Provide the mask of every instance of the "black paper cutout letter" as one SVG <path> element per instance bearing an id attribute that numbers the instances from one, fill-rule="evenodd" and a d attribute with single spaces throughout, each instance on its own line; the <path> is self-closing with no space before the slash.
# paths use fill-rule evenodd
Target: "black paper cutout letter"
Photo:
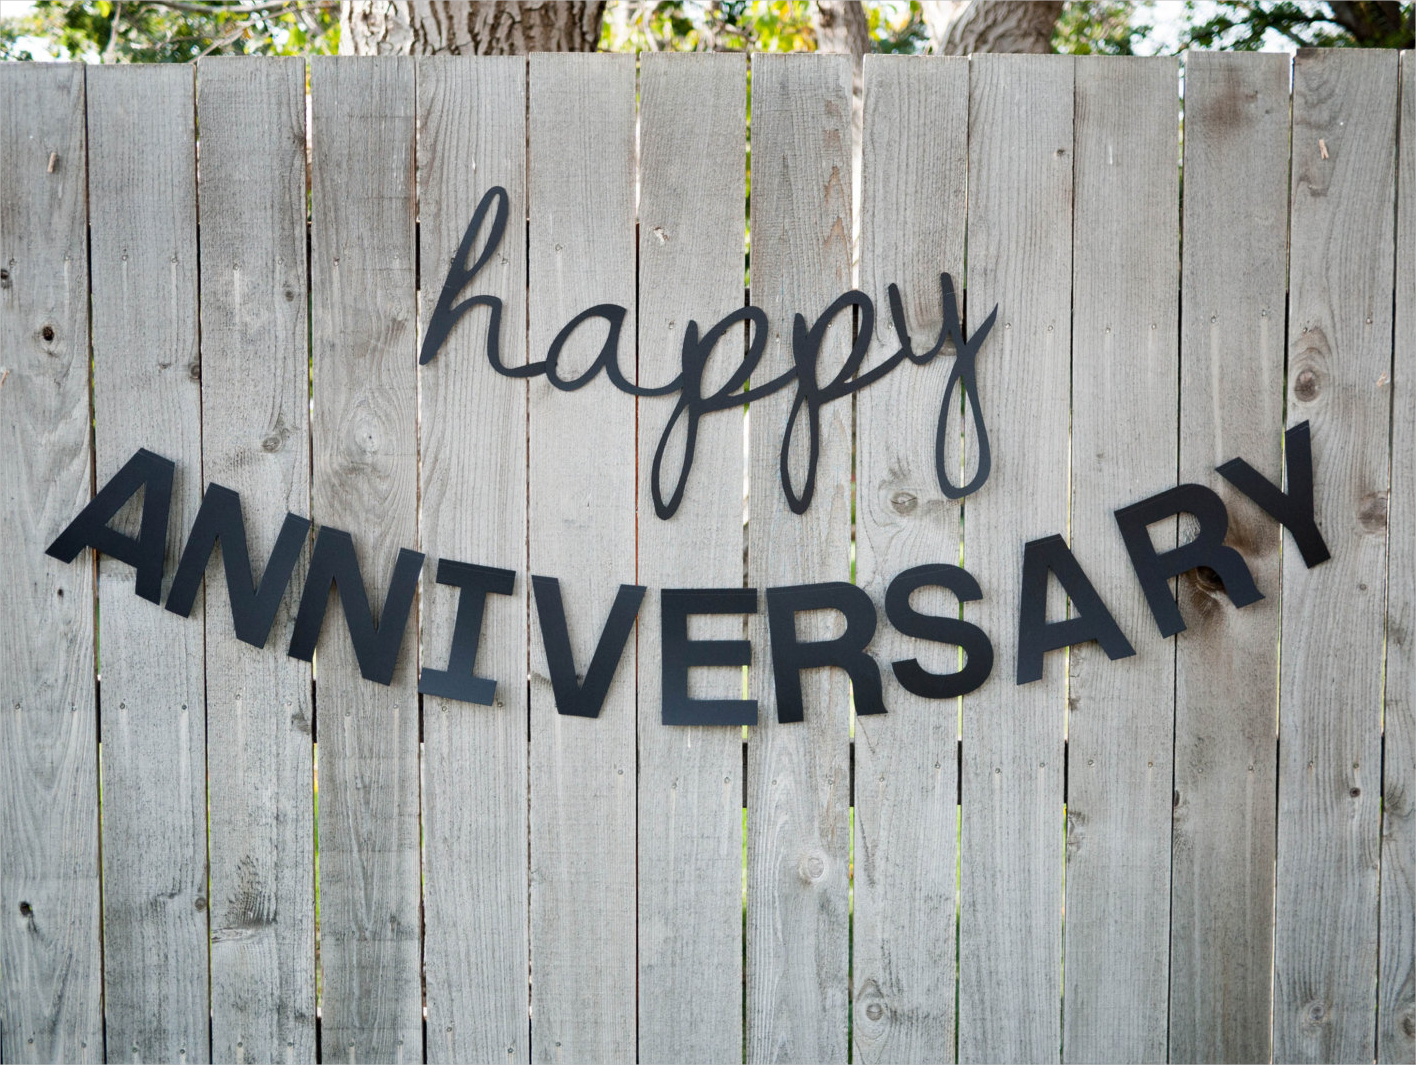
<path id="1" fill-rule="evenodd" d="M 1288 493 L 1282 492 L 1240 457 L 1218 466 L 1217 471 L 1267 513 L 1289 530 L 1308 569 L 1330 559 L 1330 552 L 1315 521 L 1310 423 L 1305 421 L 1288 429 L 1285 434 L 1285 459 Z"/>
<path id="2" fill-rule="evenodd" d="M 664 725 L 713 725 L 734 726 L 757 724 L 757 700 L 693 699 L 688 696 L 688 670 L 699 667 L 751 665 L 751 646 L 748 640 L 689 640 L 687 620 L 690 614 L 757 614 L 757 589 L 730 588 L 726 589 L 662 589 L 661 594 L 661 720 Z"/>
<path id="3" fill-rule="evenodd" d="M 513 571 L 476 565 L 444 558 L 439 560 L 436 577 L 437 583 L 460 588 L 447 670 L 422 669 L 418 687 L 420 693 L 483 705 L 493 705 L 497 681 L 475 675 L 475 667 L 485 609 L 486 595 L 491 594 L 510 595 L 514 588 L 515 575 Z"/>
<path id="4" fill-rule="evenodd" d="M 694 459 L 699 419 L 705 414 L 740 406 L 749 400 L 748 394 L 741 391 L 764 353 L 768 337 L 768 318 L 760 308 L 749 305 L 733 311 L 718 322 L 700 339 L 698 322 L 691 319 L 685 330 L 681 351 L 681 373 L 668 387 L 652 391 L 642 390 L 643 394 L 666 394 L 677 387 L 681 390 L 678 400 L 665 425 L 655 452 L 651 472 L 651 493 L 656 515 L 661 521 L 671 518 L 680 505 Z M 734 325 L 746 322 L 750 330 L 747 350 L 742 362 L 729 379 L 715 394 L 702 396 L 702 382 L 707 361 L 713 350 Z M 667 446 L 679 418 L 686 418 L 681 469 L 668 501 L 663 497 L 663 462 Z"/>
<path id="5" fill-rule="evenodd" d="M 921 614 L 910 605 L 912 592 L 924 587 L 940 587 L 952 592 L 961 603 L 982 599 L 981 589 L 972 575 L 960 567 L 946 564 L 916 566 L 897 575 L 888 587 L 885 598 L 885 609 L 888 620 L 903 635 L 961 647 L 966 655 L 964 669 L 943 675 L 928 672 L 914 659 L 891 662 L 897 681 L 910 693 L 928 699 L 947 699 L 974 691 L 988 679 L 994 662 L 993 647 L 987 634 L 975 625 L 957 618 Z"/>
<path id="6" fill-rule="evenodd" d="M 1134 650 L 1062 537 L 1055 535 L 1028 542 L 1024 548 L 1023 571 L 1020 604 L 1016 681 L 1019 685 L 1042 679 L 1044 653 L 1095 639 L 1112 660 L 1135 655 Z M 1046 603 L 1049 572 L 1054 575 L 1071 600 L 1074 616 L 1054 623 L 1046 621 Z"/>
<path id="7" fill-rule="evenodd" d="M 378 623 L 374 622 L 351 535 L 346 531 L 325 526 L 317 535 L 287 654 L 299 660 L 312 661 L 333 587 L 337 587 L 349 634 L 363 678 L 387 685 L 391 683 L 424 558 L 421 552 L 400 548 Z"/>
<path id="8" fill-rule="evenodd" d="M 1242 555 L 1223 543 L 1230 518 L 1221 498 L 1211 490 L 1198 484 L 1181 484 L 1114 513 L 1134 569 L 1162 637 L 1171 637 L 1186 628 L 1167 580 L 1197 567 L 1206 565 L 1220 575 L 1224 589 L 1234 606 L 1241 608 L 1262 599 Z M 1193 515 L 1200 525 L 1195 538 L 1168 551 L 1157 553 L 1147 526 L 1183 512 Z"/>
<path id="9" fill-rule="evenodd" d="M 84 548 L 89 547 L 135 568 L 135 594 L 154 603 L 160 603 L 171 495 L 175 470 L 174 462 L 145 449 L 139 449 L 103 487 L 80 513 L 46 549 L 47 554 L 67 564 Z M 136 539 L 119 533 L 109 527 L 108 523 L 140 488 L 144 492 L 139 534 Z"/>
<path id="10" fill-rule="evenodd" d="M 511 377 L 529 377 L 544 371 L 544 362 L 509 368 L 502 363 L 499 350 L 500 323 L 503 304 L 500 298 L 487 294 L 472 296 L 458 303 L 456 298 L 471 282 L 496 252 L 505 230 L 510 200 L 505 189 L 499 186 L 490 188 L 479 203 L 459 245 L 429 321 L 420 353 L 419 364 L 426 364 L 434 358 L 462 316 L 477 306 L 487 306 L 490 312 L 486 337 L 487 360 L 498 373 Z M 470 267 L 466 265 L 489 212 L 494 211 L 489 235 L 479 255 Z"/>
<path id="11" fill-rule="evenodd" d="M 598 716 L 622 656 L 625 644 L 633 629 L 638 609 L 646 590 L 643 586 L 621 585 L 582 683 L 578 681 L 558 579 L 551 577 L 532 575 L 533 589 L 557 711 L 561 714 L 594 718 Z"/>
<path id="12" fill-rule="evenodd" d="M 211 556 L 220 543 L 234 629 L 238 639 L 257 647 L 264 647 L 281 601 L 311 526 L 308 520 L 288 512 L 258 586 L 253 584 L 245 524 L 239 493 L 213 482 L 208 486 L 185 545 L 167 597 L 166 610 L 188 618 Z"/>
<path id="13" fill-rule="evenodd" d="M 802 669 L 833 667 L 844 669 L 852 680 L 856 714 L 886 713 L 878 665 L 865 650 L 874 636 L 877 620 L 873 604 L 865 591 L 844 581 L 768 588 L 766 594 L 771 650 L 779 723 L 803 722 L 804 714 L 800 675 Z M 796 634 L 795 613 L 823 609 L 837 610 L 846 618 L 845 633 L 829 641 L 800 642 Z"/>

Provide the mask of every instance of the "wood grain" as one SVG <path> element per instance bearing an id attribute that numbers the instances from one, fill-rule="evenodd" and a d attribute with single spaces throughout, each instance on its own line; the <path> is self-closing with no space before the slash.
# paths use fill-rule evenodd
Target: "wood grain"
<path id="1" fill-rule="evenodd" d="M 1416 1058 L 1416 655 L 1412 654 L 1416 623 L 1416 417 L 1412 417 L 1416 378 L 1416 52 L 1405 51 L 1400 58 L 1400 115 L 1396 249 L 1395 347 L 1392 377 L 1392 464 L 1387 599 L 1380 922 L 1379 943 L 1377 1060 L 1394 1065 Z"/>
<path id="2" fill-rule="evenodd" d="M 416 335 L 414 197 L 414 66 L 410 57 L 316 58 L 311 61 L 312 157 L 311 277 L 313 326 L 313 515 L 315 523 L 352 531 L 370 603 L 382 604 L 398 550 L 417 544 Z M 418 1062 L 424 1051 L 420 984 L 419 705 L 416 689 L 416 639 L 405 635 L 392 683 L 387 688 L 361 678 L 340 610 L 329 611 L 317 656 L 323 1057 Z"/>
<path id="3" fill-rule="evenodd" d="M 87 223 L 84 67 L 5 62 L 0 68 L 0 270 L 0 544 L 0 602 L 0 793 L 0 1018 L 0 1055 L 6 1062 L 93 1061 L 103 1057 L 102 1026 L 94 607 L 94 563 L 88 551 L 66 567 L 41 552 L 91 498 Z"/>
<path id="4" fill-rule="evenodd" d="M 996 305 L 998 319 L 978 359 L 978 382 L 995 455 L 988 484 L 966 501 L 963 564 L 979 579 L 984 595 L 975 620 L 993 639 L 996 666 L 992 680 L 962 701 L 962 790 L 958 1049 L 960 1061 L 1057 1061 L 1060 1047 L 1063 836 L 1063 731 L 1066 691 L 1064 654 L 1049 654 L 1041 681 L 1015 686 L 1017 613 L 1024 542 L 1066 532 L 1068 519 L 1069 359 L 1072 246 L 1074 60 L 1068 57 L 982 55 L 970 60 L 967 324 L 977 326 Z M 1060 620 L 1066 607 L 1054 581 L 1048 617 Z"/>
<path id="5" fill-rule="evenodd" d="M 98 566 L 102 696 L 101 738 L 104 977 L 108 1056 L 186 1062 L 209 1061 L 208 902 L 203 627 L 135 597 L 132 568 L 103 556 Z M 101 486 L 142 446 L 177 462 L 167 542 L 167 571 L 170 575 L 200 499 L 202 482 L 193 68 L 113 65 L 87 70 L 96 477 Z"/>
<path id="6" fill-rule="evenodd" d="M 951 1061 L 955 1052 L 958 700 L 931 701 L 905 691 L 888 663 L 913 657 L 931 672 L 948 673 L 959 669 L 957 648 L 905 639 L 882 620 L 875 641 L 889 714 L 858 717 L 855 732 L 854 916 L 853 933 L 853 1053 L 856 1061 Z M 865 61 L 860 286 L 876 302 L 875 343 L 867 368 L 900 347 L 888 310 L 887 285 L 899 285 L 916 351 L 930 350 L 943 322 L 939 275 L 947 271 L 962 289 L 967 178 L 968 60 L 961 58 L 869 57 Z M 906 364 L 857 396 L 857 583 L 870 594 L 883 620 L 886 587 L 898 573 L 917 565 L 958 562 L 963 507 L 943 494 L 935 469 L 934 442 L 951 360 L 943 354 L 925 368 Z M 958 604 L 921 589 L 915 607 L 955 615 Z M 895 239 L 903 219 L 910 219 L 909 240 Z M 949 424 L 959 433 L 957 410 Z"/>
<path id="7" fill-rule="evenodd" d="M 1174 643 L 1160 637 L 1115 525 L 1114 509 L 1174 485 L 1177 466 L 1178 312 L 1178 62 L 1171 58 L 1083 58 L 1076 65 L 1072 355 L 1072 549 L 1138 654 L 1114 665 L 1094 641 L 1069 651 L 1068 756 L 1063 1052 L 1064 1061 L 1165 1061 L 1170 895 L 1170 839 L 1174 689 Z M 1175 545 L 1175 522 L 1153 527 L 1150 538 L 1162 551 Z"/>
<path id="8" fill-rule="evenodd" d="M 758 702 L 759 724 L 751 730 L 748 753 L 747 1056 L 750 1061 L 844 1062 L 848 1052 L 849 694 L 846 674 L 838 669 L 810 671 L 802 676 L 805 721 L 785 725 L 778 721 L 765 614 L 748 624 L 756 656 L 750 672 L 750 693 Z M 771 378 L 789 367 L 792 321 L 798 311 L 812 321 L 851 284 L 851 68 L 848 56 L 758 55 L 752 61 L 751 293 L 770 321 L 769 341 L 756 377 Z M 778 478 L 779 451 L 791 400 L 786 390 L 752 404 L 749 413 L 749 584 L 758 588 L 850 579 L 851 404 L 841 400 L 822 409 L 820 454 L 814 502 L 804 516 L 790 511 Z M 818 380 L 833 379 L 852 341 L 848 321 L 832 328 L 823 348 Z M 807 614 L 797 618 L 800 639 L 820 640 L 839 630 L 839 619 Z"/>
<path id="9" fill-rule="evenodd" d="M 308 319 L 305 231 L 305 60 L 209 58 L 198 63 L 197 113 L 200 130 L 202 421 L 202 459 L 205 478 L 240 492 L 253 569 L 260 575 L 288 512 L 309 514 Z M 312 698 L 310 665 L 282 654 L 304 574 L 296 570 L 265 649 L 235 639 L 222 566 L 208 568 L 206 678 L 209 763 L 213 1054 L 219 1060 L 315 1060 L 314 897 Z"/>
<path id="10" fill-rule="evenodd" d="M 636 658 L 633 640 L 626 645 L 598 719 L 561 715 L 556 712 L 539 625 L 533 623 L 531 656 L 530 929 L 534 1061 L 628 1060 L 635 1053 Z M 631 366 L 635 319 L 635 57 L 537 53 L 530 59 L 529 166 L 529 342 L 531 359 L 543 359 L 554 337 L 576 314 L 602 302 L 627 308 L 619 354 L 622 367 Z M 543 377 L 531 379 L 529 391 L 529 572 L 559 578 L 576 668 L 586 670 L 619 585 L 635 583 L 635 402 L 600 376 L 583 391 L 559 392 Z M 600 325 L 579 331 L 565 350 L 564 377 L 578 376 L 587 367 L 606 335 Z"/>
<path id="11" fill-rule="evenodd" d="M 1391 352 L 1397 57 L 1396 52 L 1300 51 L 1294 71 L 1288 329 L 1288 421 L 1311 421 L 1316 520 L 1334 557 L 1309 571 L 1290 543 L 1284 543 L 1273 1050 L 1277 1061 L 1371 1061 L 1374 1055 L 1380 796 L 1381 647 L 1384 629 Z"/>
<path id="12" fill-rule="evenodd" d="M 638 636 L 639 793 L 638 798 L 639 1057 L 647 1061 L 741 1061 L 740 1019 L 742 1007 L 742 739 L 738 727 L 664 726 L 662 720 L 659 588 L 726 588 L 742 586 L 743 412 L 731 408 L 701 421 L 692 475 L 681 505 L 671 520 L 657 518 L 649 484 L 654 454 L 675 401 L 667 396 L 639 401 L 638 581 L 651 589 L 640 612 Z M 747 64 L 741 55 L 641 56 L 639 256 L 639 382 L 654 387 L 678 375 L 683 337 L 690 319 L 705 333 L 717 320 L 742 306 Z M 697 698 L 740 699 L 742 678 L 740 669 L 704 669 L 690 674 L 690 693 Z M 725 338 L 704 383 L 715 392 L 741 359 L 741 328 Z M 695 619 L 694 638 L 741 639 L 744 619 L 737 615 Z M 669 485 L 677 465 L 667 461 Z"/>
<path id="13" fill-rule="evenodd" d="M 1180 480 L 1219 490 L 1231 515 L 1228 543 L 1240 551 L 1265 599 L 1239 611 L 1220 589 L 1190 573 L 1179 583 L 1179 605 L 1187 627 L 1176 645 L 1175 767 L 1170 938 L 1170 1052 L 1172 1061 L 1266 1062 L 1271 1056 L 1272 911 L 1276 805 L 1276 732 L 1282 528 L 1214 472 L 1216 466 L 1240 455 L 1267 478 L 1280 483 L 1283 410 L 1283 312 L 1286 282 L 1290 60 L 1286 56 L 1192 53 L 1186 59 L 1180 421 Z"/>
<path id="14" fill-rule="evenodd" d="M 443 557 L 517 571 L 514 594 L 487 596 L 477 672 L 498 684 L 491 707 L 425 696 L 423 778 L 425 963 L 429 1062 L 526 1061 L 529 1056 L 527 907 L 526 384 L 498 376 L 485 359 L 486 311 L 466 318 L 437 356 L 419 370 L 421 453 L 420 534 L 429 559 Z M 418 154 L 422 280 L 421 316 L 424 330 L 460 240 L 482 196 L 494 185 L 508 190 L 510 222 L 498 253 L 463 295 L 490 294 L 503 299 L 500 351 L 507 364 L 524 364 L 526 345 L 526 59 L 423 57 L 418 60 Z M 423 599 L 422 647 L 424 668 L 446 669 L 459 589 L 428 582 Z"/>

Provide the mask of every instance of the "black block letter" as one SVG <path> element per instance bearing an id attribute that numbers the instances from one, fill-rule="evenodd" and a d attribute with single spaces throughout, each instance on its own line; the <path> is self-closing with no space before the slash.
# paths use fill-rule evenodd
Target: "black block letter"
<path id="1" fill-rule="evenodd" d="M 621 585 L 582 683 L 578 683 L 558 579 L 532 575 L 532 582 L 552 686 L 558 713 L 572 716 L 598 717 L 635 621 L 638 609 L 646 590 L 643 586 Z"/>
<path id="2" fill-rule="evenodd" d="M 135 568 L 135 594 L 154 603 L 160 602 L 171 494 L 175 469 L 173 462 L 145 449 L 139 449 L 46 550 L 47 554 L 67 563 L 72 561 L 84 547 L 89 547 Z M 140 488 L 144 491 L 139 535 L 136 539 L 119 534 L 107 524 Z"/>
<path id="3" fill-rule="evenodd" d="M 291 657 L 306 661 L 312 660 L 328 604 L 331 587 L 336 585 L 362 677 L 388 686 L 391 682 L 424 558 L 423 553 L 401 548 L 378 623 L 373 619 L 350 533 L 330 527 L 322 527 L 317 534 L 305 587 L 303 591 L 288 652 Z"/>
<path id="4" fill-rule="evenodd" d="M 1197 484 L 1182 484 L 1117 511 L 1115 516 L 1142 589 L 1163 637 L 1170 637 L 1186 629 L 1167 579 L 1205 565 L 1219 574 L 1227 595 L 1236 607 L 1244 607 L 1263 598 L 1255 586 L 1250 572 L 1240 553 L 1223 543 L 1228 527 L 1228 512 L 1219 496 L 1210 489 Z M 1191 513 L 1200 525 L 1195 538 L 1169 551 L 1156 553 L 1147 526 L 1182 512 Z"/>
<path id="5" fill-rule="evenodd" d="M 1024 548 L 1023 571 L 1020 605 L 1016 682 L 1022 685 L 1042 678 L 1044 653 L 1095 639 L 1112 660 L 1130 656 L 1135 652 L 1060 534 L 1026 543 Z M 1049 572 L 1054 575 L 1071 600 L 1073 617 L 1052 623 L 1046 620 L 1046 603 Z"/>
<path id="6" fill-rule="evenodd" d="M 455 619 L 447 670 L 422 669 L 418 689 L 420 693 L 484 705 L 493 705 L 496 680 L 475 676 L 475 667 L 487 594 L 511 595 L 514 587 L 515 575 L 513 571 L 470 564 L 443 558 L 439 560 L 436 578 L 438 583 L 461 588 Z"/>
<path id="7" fill-rule="evenodd" d="M 1313 489 L 1313 473 L 1309 422 L 1305 421 L 1287 430 L 1285 437 L 1285 459 L 1288 493 L 1284 494 L 1240 457 L 1219 466 L 1217 471 L 1270 515 L 1288 529 L 1299 549 L 1306 567 L 1311 568 L 1328 560 L 1331 556 L 1315 520 Z"/>
<path id="8" fill-rule="evenodd" d="M 965 570 L 954 565 L 936 564 L 915 567 L 899 574 L 889 585 L 885 598 L 885 611 L 890 622 L 903 635 L 962 647 L 966 656 L 964 668 L 955 673 L 933 674 L 923 669 L 915 659 L 892 662 L 892 668 L 898 681 L 908 691 L 923 698 L 945 699 L 973 692 L 987 680 L 993 665 L 993 647 L 986 633 L 974 625 L 957 618 L 920 614 L 910 604 L 911 593 L 923 587 L 941 587 L 953 592 L 961 603 L 982 599 L 982 592 L 976 580 Z"/>
<path id="9" fill-rule="evenodd" d="M 844 669 L 853 683 L 856 714 L 886 713 L 877 663 L 864 651 L 874 634 L 877 622 L 874 607 L 865 591 L 845 581 L 769 588 L 766 594 L 774 676 L 779 721 L 785 723 L 805 720 L 799 671 L 810 668 L 833 667 Z M 830 608 L 845 616 L 846 631 L 836 639 L 803 643 L 797 639 L 795 613 Z"/>

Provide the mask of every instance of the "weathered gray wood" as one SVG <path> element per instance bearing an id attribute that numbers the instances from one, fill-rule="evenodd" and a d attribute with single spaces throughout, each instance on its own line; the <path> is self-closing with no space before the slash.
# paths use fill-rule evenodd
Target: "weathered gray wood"
<path id="1" fill-rule="evenodd" d="M 834 669 L 803 672 L 804 722 L 778 723 L 765 606 L 748 624 L 756 656 L 750 671 L 750 692 L 759 704 L 759 724 L 751 732 L 748 755 L 747 1056 L 749 1061 L 845 1061 L 848 1049 L 849 690 L 845 672 Z M 753 379 L 774 377 L 791 365 L 792 316 L 800 311 L 810 322 L 850 286 L 851 70 L 849 56 L 756 54 L 752 62 L 751 292 L 771 321 L 767 349 Z M 750 406 L 749 583 L 756 588 L 850 579 L 851 405 L 835 401 L 821 411 L 821 441 L 814 500 L 806 515 L 792 514 L 778 479 L 779 452 L 791 402 L 786 390 Z M 851 343 L 849 319 L 833 327 L 822 353 L 818 381 L 833 379 Z M 823 612 L 799 616 L 798 632 L 804 640 L 827 638 L 838 629 L 840 619 Z M 792 460 L 800 483 L 805 447 L 799 447 Z"/>
<path id="2" fill-rule="evenodd" d="M 662 725 L 659 590 L 665 587 L 729 588 L 742 585 L 742 411 L 726 410 L 701 421 L 691 479 L 677 513 L 667 521 L 656 517 L 649 479 L 656 448 L 675 401 L 667 397 L 639 401 L 638 581 L 651 589 L 640 612 L 638 652 L 639 784 L 639 1059 L 646 1061 L 741 1061 L 742 1049 L 742 739 L 737 728 Z M 639 380 L 642 385 L 660 385 L 679 374 L 682 337 L 691 319 L 704 331 L 743 303 L 743 203 L 745 179 L 746 61 L 742 55 L 646 56 L 641 57 L 639 257 Z M 741 670 L 696 670 L 689 678 L 693 697 L 741 699 Z M 741 359 L 741 331 L 724 339 L 704 387 L 715 392 Z M 742 616 L 694 619 L 694 638 L 741 639 Z M 670 486 L 677 462 L 664 462 Z"/>
<path id="3" fill-rule="evenodd" d="M 210 58 L 198 65 L 199 183 L 201 226 L 202 469 L 206 480 L 240 491 L 253 569 L 261 574 L 288 512 L 309 514 L 309 366 L 305 217 L 305 60 Z M 265 649 L 235 639 L 223 566 L 210 564 L 206 606 L 206 671 L 210 823 L 213 1056 L 220 1060 L 315 1060 L 312 689 L 310 665 L 282 654 L 304 575 L 297 568 Z"/>
<path id="4" fill-rule="evenodd" d="M 1057 1061 L 1060 1043 L 1065 655 L 1048 654 L 1043 679 L 1021 687 L 1015 685 L 1017 610 L 1024 542 L 1067 531 L 1070 303 L 1072 272 L 1073 104 L 1074 61 L 1064 57 L 983 55 L 971 59 L 969 138 L 968 319 L 975 328 L 996 305 L 999 317 L 978 359 L 979 387 L 995 446 L 991 477 L 966 503 L 964 564 L 985 583 L 975 620 L 990 634 L 995 650 L 995 675 L 980 690 L 963 698 L 959 1044 L 960 1061 Z M 1054 581 L 1048 617 L 1060 620 L 1066 605 Z"/>
<path id="5" fill-rule="evenodd" d="M 1180 418 L 1180 481 L 1207 485 L 1223 495 L 1231 517 L 1228 542 L 1242 553 L 1265 600 L 1238 611 L 1221 589 L 1191 573 L 1180 579 L 1179 606 L 1188 627 L 1176 646 L 1176 699 L 1169 1011 L 1171 1061 L 1249 1062 L 1270 1060 L 1273 875 L 1276 805 L 1276 732 L 1281 527 L 1213 471 L 1221 463 L 1240 455 L 1277 484 L 1281 479 L 1283 343 L 1288 193 L 1289 57 L 1277 54 L 1257 56 L 1205 52 L 1187 56 L 1185 79 L 1184 194 Z"/>
<path id="6" fill-rule="evenodd" d="M 1383 803 L 1378 993 L 1377 1059 L 1393 1065 L 1416 1058 L 1416 655 L 1412 655 L 1416 623 L 1416 450 L 1416 394 L 1411 387 L 1416 380 L 1416 52 L 1406 51 L 1400 58 L 1401 72 L 1397 231 L 1392 460 L 1386 632 L 1387 659 L 1383 772 Z"/>
<path id="7" fill-rule="evenodd" d="M 1397 52 L 1300 51 L 1294 73 L 1287 375 L 1289 423 L 1311 420 L 1316 518 L 1334 557 L 1310 572 L 1290 543 L 1284 544 L 1283 577 L 1275 958 L 1274 1055 L 1278 1061 L 1371 1061 L 1374 1055 L 1380 796 L 1380 724 L 1386 557 L 1392 292 Z"/>
<path id="8" fill-rule="evenodd" d="M 6 62 L 0 68 L 0 313 L 0 545 L 0 602 L 0 810 L 0 1057 L 11 1062 L 92 1061 L 102 1058 L 102 1023 L 94 654 L 94 565 L 87 552 L 67 568 L 41 552 L 91 498 L 84 67 Z"/>
<path id="9" fill-rule="evenodd" d="M 485 360 L 486 311 L 466 318 L 433 361 L 420 368 L 422 547 L 428 554 L 516 571 L 514 594 L 487 596 L 477 671 L 497 682 L 493 706 L 480 706 L 425 695 L 423 780 L 425 964 L 429 1061 L 526 1061 L 528 1057 L 526 585 L 526 384 L 498 376 Z M 525 143 L 526 58 L 425 57 L 418 60 L 420 238 L 422 271 L 421 316 L 425 329 L 450 263 L 481 197 L 494 185 L 508 190 L 509 225 L 499 251 L 464 295 L 491 294 L 503 299 L 500 354 L 512 366 L 526 361 Z M 423 600 L 422 657 L 425 668 L 446 669 L 459 590 L 427 581 Z"/>
<path id="10" fill-rule="evenodd" d="M 539 624 L 531 624 L 530 935 L 532 982 L 532 1057 L 539 1061 L 627 1060 L 635 1054 L 636 729 L 634 641 L 628 641 L 598 719 L 557 714 Z M 529 257 L 529 357 L 539 362 L 564 324 L 592 305 L 611 302 L 627 309 L 619 352 L 622 366 L 629 368 L 635 328 L 635 57 L 544 53 L 530 58 Z M 559 392 L 543 377 L 531 379 L 529 391 L 529 571 L 559 578 L 576 669 L 586 670 L 620 584 L 635 584 L 635 402 L 600 376 L 585 391 Z M 596 323 L 578 332 L 564 352 L 563 376 L 582 374 L 604 341 L 603 325 Z"/>
<path id="11" fill-rule="evenodd" d="M 854 920 L 853 927 L 853 1060 L 949 1062 L 955 1053 L 958 702 L 925 700 L 901 688 L 888 663 L 914 657 L 930 671 L 946 673 L 959 669 L 957 648 L 903 638 L 884 622 L 884 595 L 890 579 L 913 565 L 958 562 L 962 508 L 943 494 L 934 465 L 935 434 L 951 360 L 941 356 L 927 367 L 904 366 L 857 396 L 858 473 L 856 582 L 870 594 L 882 621 L 875 641 L 888 715 L 858 717 L 855 732 Z M 929 350 L 942 327 L 939 275 L 948 271 L 962 291 L 967 168 L 968 60 L 962 57 L 930 58 L 868 56 L 865 61 L 860 286 L 876 302 L 875 345 L 866 367 L 894 353 L 900 346 L 888 311 L 887 285 L 899 284 L 916 350 Z M 958 604 L 921 590 L 914 605 L 954 615 Z M 899 225 L 908 218 L 908 239 L 900 239 Z"/>
<path id="12" fill-rule="evenodd" d="M 414 199 L 414 70 L 412 58 L 314 58 L 311 65 L 312 112 L 313 516 L 316 523 L 352 531 L 370 602 L 381 606 L 398 550 L 417 543 L 416 333 Z M 340 609 L 330 609 L 317 657 L 322 1003 L 322 1053 L 325 1058 L 413 1062 L 421 1060 L 419 783 L 416 639 L 405 634 L 393 682 L 387 688 L 361 678 Z"/>
<path id="13" fill-rule="evenodd" d="M 108 1055 L 138 1060 L 201 1062 L 209 1058 L 207 851 L 203 627 L 135 597 L 132 568 L 104 557 L 99 561 L 99 610 L 103 706 L 101 720 L 104 979 Z M 104 483 L 142 446 L 177 463 L 167 542 L 170 575 L 201 496 L 201 430 L 193 67 L 103 66 L 87 71 L 96 481 Z"/>
<path id="14" fill-rule="evenodd" d="M 1160 637 L 1115 525 L 1114 509 L 1175 484 L 1177 455 L 1178 323 L 1178 62 L 1172 58 L 1087 57 L 1077 60 L 1075 94 L 1071 539 L 1073 550 L 1138 654 L 1114 666 L 1095 642 L 1076 646 L 1069 654 L 1068 752 L 1063 1061 L 1165 1061 L 1170 893 L 1170 839 L 1174 689 L 1174 643 Z M 1175 546 L 1174 521 L 1154 526 L 1150 537 L 1162 549 Z"/>

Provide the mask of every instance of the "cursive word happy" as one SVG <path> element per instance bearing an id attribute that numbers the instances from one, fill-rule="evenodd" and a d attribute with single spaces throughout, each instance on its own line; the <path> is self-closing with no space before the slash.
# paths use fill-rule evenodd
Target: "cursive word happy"
<path id="1" fill-rule="evenodd" d="M 767 347 L 769 320 L 762 308 L 750 305 L 734 310 L 703 333 L 697 321 L 688 322 L 682 342 L 679 374 L 665 384 L 648 386 L 629 382 L 620 366 L 618 350 L 626 309 L 616 304 L 595 304 L 569 321 L 554 338 L 543 361 L 508 367 L 501 358 L 499 341 L 502 299 L 486 293 L 461 297 L 496 251 L 505 233 L 510 198 L 503 187 L 492 187 L 478 204 L 450 267 L 423 340 L 419 363 L 431 362 L 463 316 L 476 307 L 489 308 L 485 350 L 492 369 L 509 378 L 544 376 L 557 389 L 570 392 L 589 384 L 602 370 L 616 390 L 635 397 L 678 396 L 653 455 L 650 489 L 657 517 L 670 519 L 681 503 L 693 462 L 699 421 L 704 416 L 765 398 L 795 383 L 796 391 L 784 429 L 779 460 L 781 486 L 792 512 L 802 515 L 812 503 L 819 452 L 822 408 L 883 378 L 904 361 L 925 366 L 952 344 L 956 356 L 940 404 L 934 451 L 936 472 L 943 494 L 957 500 L 981 488 L 990 473 L 991 453 L 976 382 L 976 358 L 997 317 L 996 305 L 972 336 L 961 325 L 952 279 L 946 272 L 940 275 L 942 326 L 933 348 L 919 354 L 913 350 L 898 286 L 890 284 L 886 293 L 899 350 L 875 367 L 859 372 L 874 334 L 875 307 L 868 295 L 855 289 L 837 298 L 810 325 L 802 313 L 794 314 L 790 369 L 759 385 L 749 384 Z M 948 474 L 946 459 L 948 415 L 959 387 L 965 395 L 977 442 L 977 468 L 969 482 L 957 486 Z M 608 328 L 601 350 L 589 368 L 574 377 L 561 374 L 561 356 L 573 333 L 592 319 L 602 320 Z M 703 378 L 709 357 L 723 338 L 745 323 L 749 339 L 741 362 L 721 387 L 704 395 Z M 818 374 L 821 351 L 830 325 L 848 311 L 858 316 L 852 349 L 835 376 L 823 384 Z M 664 464 L 668 442 L 682 420 L 684 433 L 681 465 L 666 493 Z M 788 462 L 795 442 L 804 431 L 808 458 L 801 484 L 796 485 Z"/>

